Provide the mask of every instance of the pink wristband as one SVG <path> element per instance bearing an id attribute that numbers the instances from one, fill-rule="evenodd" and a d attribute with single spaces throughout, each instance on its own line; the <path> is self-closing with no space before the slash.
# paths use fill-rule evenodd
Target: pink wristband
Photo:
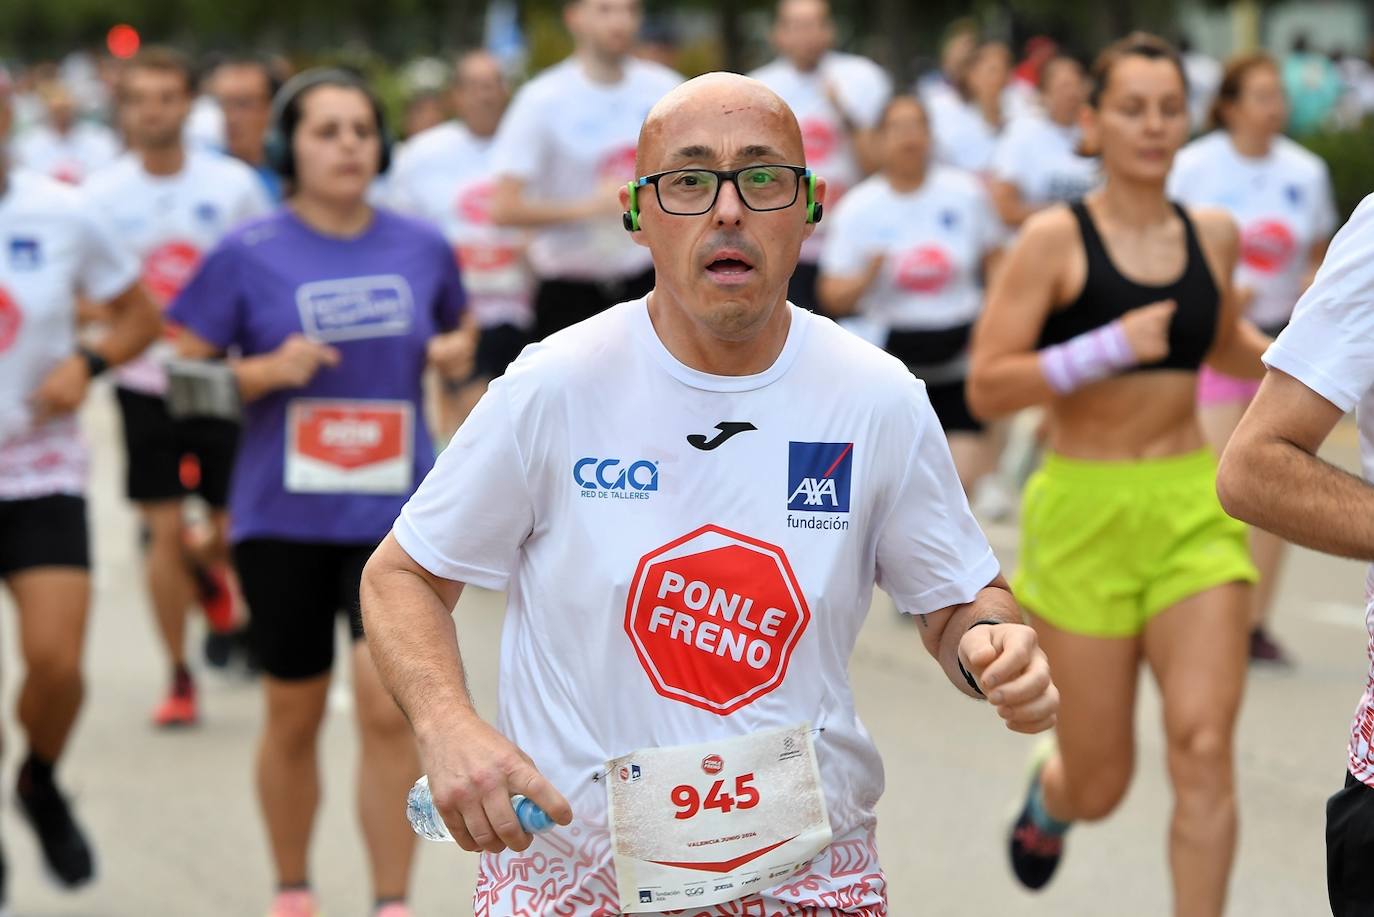
<path id="1" fill-rule="evenodd" d="M 1127 339 L 1122 321 L 1118 319 L 1102 327 L 1086 332 L 1060 344 L 1049 347 L 1039 352 L 1041 370 L 1051 388 L 1059 394 L 1068 394 L 1088 384 L 1111 376 L 1138 363 Z"/>

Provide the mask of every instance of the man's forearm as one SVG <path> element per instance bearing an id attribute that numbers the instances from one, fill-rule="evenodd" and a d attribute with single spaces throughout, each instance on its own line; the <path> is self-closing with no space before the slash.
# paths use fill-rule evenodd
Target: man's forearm
<path id="1" fill-rule="evenodd" d="M 1262 441 L 1239 443 L 1226 451 L 1218 477 L 1218 494 L 1226 511 L 1234 517 L 1271 532 L 1287 540 L 1323 552 L 1361 560 L 1374 560 L 1374 486 L 1279 438 Z"/>
<path id="2" fill-rule="evenodd" d="M 360 597 L 369 649 L 383 682 L 413 726 L 418 736 L 472 710 L 452 615 L 444 601 L 418 573 L 386 564 L 385 559 L 374 556 L 363 576 Z"/>
<path id="3" fill-rule="evenodd" d="M 952 684 L 968 696 L 978 698 L 979 694 L 970 686 L 961 669 L 958 653 L 959 644 L 965 633 L 978 621 L 995 621 L 999 623 L 1022 623 L 1022 611 L 1008 588 L 1000 579 L 996 582 L 982 589 L 971 603 L 957 607 L 946 621 L 939 639 L 937 658 Z"/>

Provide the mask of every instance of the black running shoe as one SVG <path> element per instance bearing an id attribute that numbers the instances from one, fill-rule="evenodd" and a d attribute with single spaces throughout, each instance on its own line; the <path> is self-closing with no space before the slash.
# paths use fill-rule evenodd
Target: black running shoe
<path id="1" fill-rule="evenodd" d="M 80 887 L 94 877 L 94 864 L 92 851 L 82 831 L 73 818 L 68 803 L 54 784 L 31 786 L 27 793 L 21 790 L 17 795 L 21 811 L 36 833 L 47 864 L 59 882 L 68 888 Z"/>
<path id="2" fill-rule="evenodd" d="M 1012 829 L 1009 846 L 1011 865 L 1016 878 L 1028 889 L 1037 890 L 1045 886 L 1051 879 L 1062 857 L 1064 848 L 1064 835 L 1045 831 L 1036 825 L 1029 815 L 1029 799 Z"/>

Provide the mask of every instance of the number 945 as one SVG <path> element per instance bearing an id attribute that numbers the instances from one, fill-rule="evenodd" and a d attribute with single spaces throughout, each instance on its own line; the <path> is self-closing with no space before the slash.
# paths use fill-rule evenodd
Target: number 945
<path id="1" fill-rule="evenodd" d="M 704 809 L 716 809 L 726 814 L 735 809 L 749 809 L 758 805 L 760 800 L 759 792 L 752 784 L 755 774 L 747 773 L 736 776 L 733 794 L 724 791 L 725 781 L 716 779 L 707 792 L 704 803 L 696 787 L 686 784 L 677 785 L 671 792 L 672 803 L 677 808 L 675 818 L 681 820 L 691 819 Z"/>

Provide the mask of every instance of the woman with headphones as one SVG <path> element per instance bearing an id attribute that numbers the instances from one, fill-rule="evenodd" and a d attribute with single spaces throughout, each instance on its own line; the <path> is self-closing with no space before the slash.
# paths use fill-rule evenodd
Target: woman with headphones
<path id="1" fill-rule="evenodd" d="M 462 379 L 470 369 L 471 335 L 460 326 L 465 304 L 459 273 L 443 235 L 427 225 L 369 205 L 367 191 L 390 157 L 382 108 L 362 80 L 343 70 L 314 70 L 289 81 L 275 97 L 268 155 L 287 187 L 286 204 L 269 216 L 243 225 L 211 252 L 170 308 L 183 356 L 206 359 L 235 349 L 230 363 L 244 409 L 241 441 L 229 499 L 234 559 L 250 613 L 250 634 L 266 676 L 266 720 L 257 757 L 257 787 L 280 885 L 268 917 L 309 917 L 317 912 L 307 870 L 309 840 L 319 800 L 317 741 L 330 683 L 336 615 L 346 611 L 353 636 L 353 685 L 361 744 L 358 801 L 379 915 L 404 916 L 414 839 L 401 803 L 420 769 L 409 727 L 379 680 L 364 644 L 358 596 L 362 567 L 432 463 L 434 449 L 423 419 L 421 377 L 431 362 L 447 378 Z"/>

